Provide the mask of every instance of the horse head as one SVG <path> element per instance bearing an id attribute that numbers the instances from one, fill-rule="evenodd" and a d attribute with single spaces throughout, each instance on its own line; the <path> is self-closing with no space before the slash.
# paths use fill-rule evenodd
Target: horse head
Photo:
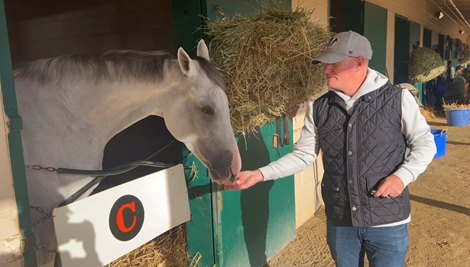
<path id="1" fill-rule="evenodd" d="M 241 161 L 240 156 L 230 121 L 229 105 L 222 76 L 210 62 L 208 48 L 202 39 L 197 45 L 197 58 L 191 59 L 183 49 L 179 48 L 177 55 L 177 62 L 183 76 L 182 81 L 178 87 L 174 89 L 180 96 L 174 97 L 172 103 L 168 103 L 167 109 L 163 116 L 168 129 L 176 139 L 184 143 L 189 150 L 208 168 L 211 179 L 218 184 L 232 184 L 241 169 Z"/>

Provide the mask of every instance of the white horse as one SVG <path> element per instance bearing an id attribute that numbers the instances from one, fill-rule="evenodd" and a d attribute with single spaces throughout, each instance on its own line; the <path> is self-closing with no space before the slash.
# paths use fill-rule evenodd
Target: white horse
<path id="1" fill-rule="evenodd" d="M 203 40 L 197 46 L 197 57 L 193 59 L 180 47 L 176 59 L 163 52 L 111 51 L 98 56 L 64 56 L 34 61 L 15 70 L 15 81 L 19 110 L 23 120 L 22 138 L 25 164 L 42 166 L 90 170 L 101 170 L 104 147 L 113 136 L 138 121 L 150 115 L 162 116 L 166 126 L 174 138 L 184 143 L 191 152 L 208 168 L 212 180 L 220 184 L 232 184 L 241 167 L 241 160 L 231 126 L 227 97 L 221 75 L 209 62 L 209 52 Z M 41 209 L 49 213 L 62 202 L 93 179 L 92 177 L 57 173 L 26 168 L 29 199 L 31 207 L 39 207 L 32 211 L 33 223 L 45 215 L 36 211 Z M 38 264 L 52 265 L 57 247 L 51 219 L 42 221 L 33 228 L 38 246 L 36 252 Z M 91 193 L 92 187 L 85 195 Z"/>

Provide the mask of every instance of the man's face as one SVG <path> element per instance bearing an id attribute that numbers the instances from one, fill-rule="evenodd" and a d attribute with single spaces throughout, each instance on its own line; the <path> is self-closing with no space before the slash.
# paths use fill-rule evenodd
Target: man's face
<path id="1" fill-rule="evenodd" d="M 328 87 L 342 92 L 350 86 L 351 79 L 356 72 L 356 68 L 358 65 L 357 58 L 353 57 L 349 57 L 345 59 L 336 63 L 328 64 L 324 64 L 324 72 L 327 79 L 327 83 Z"/>

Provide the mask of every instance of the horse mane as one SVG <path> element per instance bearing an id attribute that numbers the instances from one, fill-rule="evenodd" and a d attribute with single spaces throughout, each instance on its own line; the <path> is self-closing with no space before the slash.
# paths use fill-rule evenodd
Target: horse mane
<path id="1" fill-rule="evenodd" d="M 27 63 L 15 69 L 15 78 L 33 81 L 43 84 L 53 82 L 59 83 L 65 80 L 75 79 L 75 78 L 98 81 L 103 80 L 132 80 L 149 81 L 153 82 L 161 79 L 163 75 L 164 65 L 165 61 L 174 59 L 174 57 L 163 51 L 146 52 L 142 51 L 126 50 L 114 50 L 100 54 L 66 55 L 33 61 Z"/>
<path id="2" fill-rule="evenodd" d="M 215 66 L 205 59 L 198 56 L 195 59 L 199 64 L 206 74 L 209 79 L 210 79 L 219 87 L 225 92 L 227 93 L 226 87 L 225 84 L 223 77 L 219 71 Z"/>
<path id="3" fill-rule="evenodd" d="M 70 55 L 65 55 L 28 62 L 15 69 L 14 74 L 16 79 L 20 79 L 34 81 L 42 85 L 53 82 L 58 83 L 63 81 L 77 78 L 95 81 L 108 80 L 133 80 L 153 82 L 161 80 L 163 75 L 165 61 L 176 59 L 172 55 L 165 51 L 151 51 L 151 52 L 131 50 L 113 50 L 98 54 Z M 223 78 L 216 68 L 206 60 L 200 57 L 194 58 L 199 64 L 209 78 L 225 91 L 226 91 Z"/>

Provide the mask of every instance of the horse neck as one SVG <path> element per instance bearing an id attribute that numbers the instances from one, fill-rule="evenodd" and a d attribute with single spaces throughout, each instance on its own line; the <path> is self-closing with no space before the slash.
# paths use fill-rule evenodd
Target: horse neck
<path id="1" fill-rule="evenodd" d="M 123 79 L 118 81 L 102 82 L 96 87 L 96 98 L 106 100 L 97 102 L 92 101 L 84 104 L 83 111 L 83 118 L 96 127 L 106 141 L 106 142 L 116 134 L 138 121 L 150 115 L 163 116 L 167 105 L 172 103 L 172 100 L 178 97 L 182 90 L 177 90 L 182 80 L 182 75 L 177 64 L 174 60 L 169 60 L 165 67 L 161 80 L 153 82 L 130 80 Z"/>
<path id="2" fill-rule="evenodd" d="M 18 101 L 24 124 L 23 133 L 24 156 L 26 164 L 45 164 L 49 166 L 55 166 L 88 169 L 100 168 L 103 155 L 104 147 L 113 136 L 138 121 L 150 115 L 161 116 L 165 112 L 167 104 L 172 104 L 171 99 L 176 99 L 186 90 L 174 90 L 181 86 L 182 75 L 174 61 L 169 61 L 165 66 L 163 77 L 158 83 L 140 82 L 135 79 L 121 79 L 117 80 L 102 79 L 97 81 L 89 77 L 66 77 L 59 83 L 49 83 L 39 86 L 28 80 L 19 79 L 15 80 L 18 91 Z"/>

